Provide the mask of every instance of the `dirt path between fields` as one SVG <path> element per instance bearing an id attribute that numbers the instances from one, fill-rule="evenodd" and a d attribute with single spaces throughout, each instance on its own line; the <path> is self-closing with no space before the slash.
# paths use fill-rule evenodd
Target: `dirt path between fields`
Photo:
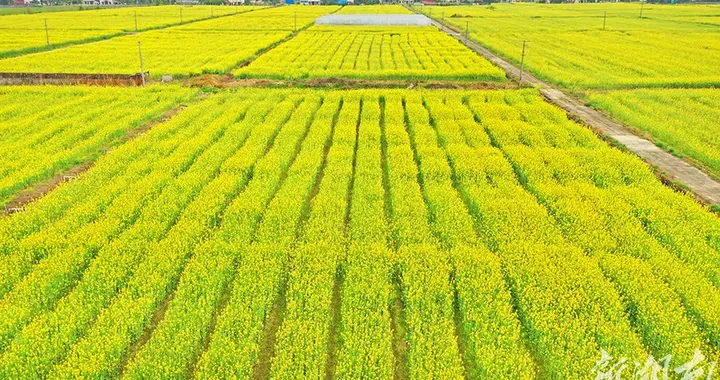
<path id="1" fill-rule="evenodd" d="M 74 166 L 50 178 L 37 182 L 22 190 L 0 210 L 0 217 L 18 212 L 22 212 L 27 204 L 36 200 L 53 190 L 61 184 L 74 179 L 81 175 L 92 167 L 94 163 L 100 156 L 91 160 Z M 103 148 L 105 154 L 112 149 L 112 146 L 119 146 L 127 142 L 148 131 L 158 124 L 168 120 L 186 108 L 182 103 L 162 113 L 160 116 L 153 119 L 141 126 L 127 131 L 124 136 L 114 141 L 107 142 Z"/>
<path id="2" fill-rule="evenodd" d="M 343 89 L 347 90 L 356 89 L 444 89 L 471 90 L 491 90 L 496 89 L 505 90 L 518 87 L 511 82 L 487 82 L 465 81 L 427 80 L 379 79 L 322 78 L 304 79 L 274 79 L 250 78 L 238 79 L 229 74 L 221 75 L 207 74 L 185 79 L 182 83 L 189 86 L 196 87 L 237 88 L 249 87 L 256 88 L 307 88 L 330 89 Z"/>
<path id="3" fill-rule="evenodd" d="M 651 142 L 635 134 L 628 128 L 610 119 L 599 112 L 585 105 L 577 99 L 568 95 L 551 85 L 525 71 L 522 75 L 522 82 L 538 87 L 546 100 L 564 109 L 570 116 L 586 125 L 603 137 L 616 141 L 657 169 L 660 175 L 672 183 L 677 183 L 690 189 L 698 198 L 707 203 L 720 205 L 720 183 L 714 180 L 704 172 L 688 163 L 659 148 Z M 520 76 L 520 69 L 513 64 L 501 58 L 482 46 L 466 38 L 459 32 L 432 20 L 432 24 L 458 40 L 505 71 L 509 78 L 517 81 Z"/>

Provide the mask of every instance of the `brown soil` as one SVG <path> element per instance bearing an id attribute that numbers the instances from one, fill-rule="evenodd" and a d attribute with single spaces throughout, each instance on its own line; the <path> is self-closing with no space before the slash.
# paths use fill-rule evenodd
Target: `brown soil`
<path id="1" fill-rule="evenodd" d="M 405 306 L 402 299 L 402 293 L 400 281 L 397 273 L 393 281 L 394 295 L 389 308 L 391 320 L 392 336 L 392 343 L 393 353 L 395 361 L 394 366 L 394 380 L 404 380 L 410 378 L 407 357 L 409 345 L 406 338 L 407 334 L 407 328 L 405 324 L 404 313 Z"/>
<path id="2" fill-rule="evenodd" d="M 328 337 L 327 348 L 328 356 L 326 364 L 325 379 L 330 380 L 333 378 L 337 364 L 337 358 L 338 336 L 341 320 L 341 291 L 343 280 L 343 275 L 340 265 L 338 267 L 332 293 L 331 305 L 330 309 L 332 317 L 328 332 Z"/>
<path id="3" fill-rule="evenodd" d="M 139 338 L 132 346 L 122 362 L 119 369 L 119 374 L 122 375 L 128 363 L 132 361 L 137 354 L 149 340 L 161 321 L 163 320 L 170 303 L 174 297 L 174 293 L 172 290 L 163 300 L 160 305 L 153 313 L 149 324 L 148 324 Z"/>
<path id="4" fill-rule="evenodd" d="M 62 173 L 48 180 L 35 184 L 32 188 L 21 191 L 18 195 L 5 206 L 4 214 L 12 214 L 12 213 L 24 211 L 25 205 L 41 197 L 63 183 L 74 179 L 92 166 L 92 162 L 88 162 L 83 164 L 77 165 Z"/>
<path id="5" fill-rule="evenodd" d="M 259 352 L 259 358 L 253 370 L 253 374 L 252 378 L 257 380 L 269 378 L 271 364 L 275 354 L 277 333 L 282 325 L 286 308 L 287 301 L 285 291 L 288 283 L 284 283 L 281 289 L 266 322 L 265 330 Z"/>
<path id="6" fill-rule="evenodd" d="M 376 88 L 399 89 L 462 89 L 471 90 L 504 89 L 516 88 L 516 84 L 508 83 L 460 81 L 432 81 L 396 80 L 366 80 L 335 78 L 301 79 L 288 80 L 272 79 L 236 79 L 229 75 L 204 75 L 199 77 L 189 78 L 185 83 L 190 86 L 197 87 L 236 88 L 250 87 L 279 88 L 317 88 L 340 89 L 357 89 Z"/>

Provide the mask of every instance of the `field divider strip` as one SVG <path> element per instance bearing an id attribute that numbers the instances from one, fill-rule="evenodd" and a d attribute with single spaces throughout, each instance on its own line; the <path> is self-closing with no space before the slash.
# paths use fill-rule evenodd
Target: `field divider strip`
<path id="1" fill-rule="evenodd" d="M 259 350 L 259 357 L 253 369 L 252 379 L 257 380 L 263 380 L 269 378 L 272 361 L 275 356 L 277 338 L 277 334 L 283 323 L 287 306 L 287 297 L 288 277 L 285 275 L 280 286 L 279 293 L 268 316 Z"/>
<path id="2" fill-rule="evenodd" d="M 332 295 L 330 309 L 332 315 L 328 331 L 327 354 L 327 359 L 325 371 L 325 379 L 330 380 L 333 378 L 337 364 L 337 349 L 339 345 L 338 332 L 341 325 L 342 316 L 341 312 L 342 296 L 342 292 L 345 276 L 344 265 L 344 260 L 340 259 L 337 263 L 336 268 L 336 274 L 332 291 Z"/>
<path id="3" fill-rule="evenodd" d="M 407 334 L 407 324 L 405 318 L 405 305 L 402 296 L 402 275 L 400 267 L 395 265 L 391 272 L 392 284 L 392 292 L 391 301 L 389 305 L 389 313 L 391 321 L 392 341 L 392 348 L 394 359 L 394 371 L 393 376 L 394 380 L 401 380 L 410 379 L 410 372 L 408 362 L 408 355 L 409 343 L 406 338 Z"/>
<path id="4" fill-rule="evenodd" d="M 461 311 L 459 291 L 456 276 L 457 271 L 456 264 L 449 258 L 451 269 L 449 281 L 451 286 L 453 300 L 452 302 L 454 331 L 464 370 L 464 376 L 467 378 L 471 378 L 469 368 L 477 366 L 477 362 L 476 353 L 468 348 L 468 342 L 470 338 L 463 327 L 464 319 Z"/>
<path id="5" fill-rule="evenodd" d="M 344 256 L 339 256 L 336 261 L 336 274 L 333 285 L 330 309 L 332 317 L 328 327 L 327 358 L 325 369 L 325 380 L 332 380 L 337 364 L 337 351 L 339 344 L 339 329 L 341 325 L 341 319 L 342 291 L 345 278 L 345 260 Z M 333 118 L 331 132 L 324 150 L 324 154 L 320 172 L 307 205 L 308 207 L 303 220 L 307 221 L 310 206 L 313 200 L 318 193 L 324 176 L 327 165 L 327 158 L 330 151 L 335 134 L 336 129 L 344 103 L 344 98 L 339 101 L 339 107 Z M 355 178 L 357 149 L 358 139 L 357 133 L 359 128 L 362 106 L 360 106 L 360 111 L 357 118 L 355 140 L 350 178 L 346 194 L 346 211 L 343 219 L 344 235 L 349 237 L 349 230 L 350 212 L 352 203 L 352 191 Z"/>
<path id="6" fill-rule="evenodd" d="M 387 156 L 388 156 L 388 146 L 387 137 L 385 132 L 386 110 L 386 100 L 384 96 L 379 97 L 380 109 L 380 117 L 381 137 L 380 135 L 381 149 L 382 179 L 382 184 L 384 192 L 384 206 L 387 222 L 392 221 L 393 209 L 393 204 L 390 190 L 389 167 Z M 393 252 L 398 252 L 399 244 L 392 231 L 388 235 L 389 245 Z"/>

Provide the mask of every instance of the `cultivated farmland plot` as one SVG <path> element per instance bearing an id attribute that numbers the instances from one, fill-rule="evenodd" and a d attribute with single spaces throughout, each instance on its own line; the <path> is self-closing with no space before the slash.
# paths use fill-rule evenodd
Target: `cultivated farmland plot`
<path id="1" fill-rule="evenodd" d="M 495 52 L 516 62 L 520 63 L 523 41 L 529 41 L 524 65 L 538 77 L 566 87 L 581 88 L 679 87 L 720 86 L 720 32 L 717 27 L 717 21 L 720 16 L 720 6 L 678 7 L 658 5 L 644 6 L 643 18 L 639 18 L 640 4 L 603 4 L 584 6 L 560 5 L 556 7 L 528 4 L 497 4 L 492 7 L 423 7 L 422 11 L 438 20 L 444 16 L 445 22 L 463 32 L 468 28 L 470 38 L 486 46 Z M 605 12 L 607 12 L 606 26 L 603 30 Z"/>
<path id="2" fill-rule="evenodd" d="M 164 6 L 160 7 L 140 7 L 98 10 L 78 12 L 56 12 L 47 14 L 13 15 L 0 18 L 0 57 L 20 54 L 48 48 L 48 42 L 53 47 L 66 44 L 110 38 L 128 32 L 158 28 L 218 16 L 259 9 L 263 7 L 225 7 L 196 6 L 192 7 L 174 6 Z M 47 22 L 47 34 L 45 27 Z"/>
<path id="3" fill-rule="evenodd" d="M 291 35 L 295 24 L 294 15 L 298 11 L 298 28 L 303 27 L 319 16 L 338 7 L 317 7 L 307 10 L 298 6 L 260 10 L 176 27 L 113 38 L 105 41 L 83 44 L 56 50 L 0 60 L 0 72 L 62 73 L 131 74 L 140 72 L 138 41 L 142 43 L 144 68 L 152 76 L 158 78 L 165 74 L 187 76 L 208 73 L 222 74 L 247 61 Z"/>
<path id="4" fill-rule="evenodd" d="M 701 369 L 703 379 L 720 375 L 720 275 L 720 217 L 689 195 L 662 184 L 655 169 L 624 149 L 615 148 L 544 99 L 548 89 L 517 89 L 501 69 L 436 27 L 312 25 L 319 16 L 330 14 L 409 14 L 400 5 L 321 6 L 268 7 L 145 7 L 0 17 L 0 34 L 27 28 L 28 40 L 0 38 L 0 72 L 25 73 L 132 74 L 140 71 L 139 40 L 151 82 L 171 73 L 180 84 L 155 83 L 141 88 L 0 86 L 0 203 L 8 209 L 0 217 L 0 379 L 71 378 L 444 379 L 593 379 L 627 364 L 623 380 L 644 369 L 684 380 Z M 710 173 L 720 174 L 718 111 L 718 6 L 645 6 L 642 19 L 637 4 L 500 5 L 425 7 L 421 11 L 462 31 L 469 25 L 470 37 L 511 60 L 519 60 L 523 40 L 529 40 L 525 64 L 534 74 L 567 88 L 680 157 L 686 155 Z M 66 25 L 51 32 L 59 41 L 85 42 L 44 52 L 37 21 Z M 410 86 L 406 89 L 361 88 L 344 90 L 259 87 L 265 85 Z M 456 87 L 466 90 L 421 90 L 414 85 Z M 140 33 L 127 20 L 137 9 Z"/>
<path id="5" fill-rule="evenodd" d="M 672 353 L 672 364 L 689 362 L 697 350 L 715 361 L 720 343 L 720 220 L 693 200 L 662 185 L 648 167 L 638 159 L 611 147 L 540 98 L 536 90 L 505 91 L 293 90 L 247 89 L 215 93 L 106 155 L 77 180 L 66 183 L 17 214 L 0 219 L 0 378 L 62 377 L 247 377 L 442 378 L 589 378 L 602 349 L 614 357 L 642 361 Z M 277 331 L 269 344 L 267 331 Z"/>
<path id="6" fill-rule="evenodd" d="M 506 77 L 502 71 L 446 34 L 433 27 L 353 26 L 333 26 L 317 25 L 301 33 L 289 41 L 261 56 L 248 66 L 235 71 L 239 77 L 300 78 L 402 79 L 428 79 L 504 81 Z"/>
<path id="7" fill-rule="evenodd" d="M 606 92 L 592 92 L 588 94 L 591 105 L 608 112 L 627 124 L 648 134 L 662 147 L 678 155 L 689 157 L 720 176 L 720 103 L 720 89 L 643 89 Z"/>
<path id="8" fill-rule="evenodd" d="M 138 49 L 138 40 L 142 43 L 144 69 L 152 76 L 158 78 L 165 74 L 172 74 L 176 76 L 185 76 L 207 73 L 223 73 L 252 58 L 259 52 L 287 38 L 291 32 L 278 31 L 264 32 L 224 31 L 188 31 L 170 29 L 145 32 L 140 34 L 114 38 L 106 41 L 78 45 L 67 48 L 0 60 L 0 72 L 62 73 L 131 74 L 140 73 L 140 63 Z"/>
<path id="9" fill-rule="evenodd" d="M 0 93 L 0 149 L 3 153 L 0 159 L 0 206 L 5 206 L 19 191 L 49 179 L 74 167 L 92 162 L 107 150 L 126 141 L 128 135 L 176 105 L 189 99 L 195 91 L 181 88 L 144 88 L 140 89 L 86 88 L 2 87 Z"/>

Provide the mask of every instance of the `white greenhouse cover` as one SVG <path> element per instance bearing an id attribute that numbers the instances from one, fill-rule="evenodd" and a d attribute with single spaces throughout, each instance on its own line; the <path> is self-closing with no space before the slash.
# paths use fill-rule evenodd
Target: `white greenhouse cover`
<path id="1" fill-rule="evenodd" d="M 427 26 L 431 25 L 431 20 L 427 17 L 423 15 L 388 14 L 339 14 L 337 15 L 328 15 L 318 18 L 315 22 L 316 25 L 390 25 L 413 26 Z"/>

